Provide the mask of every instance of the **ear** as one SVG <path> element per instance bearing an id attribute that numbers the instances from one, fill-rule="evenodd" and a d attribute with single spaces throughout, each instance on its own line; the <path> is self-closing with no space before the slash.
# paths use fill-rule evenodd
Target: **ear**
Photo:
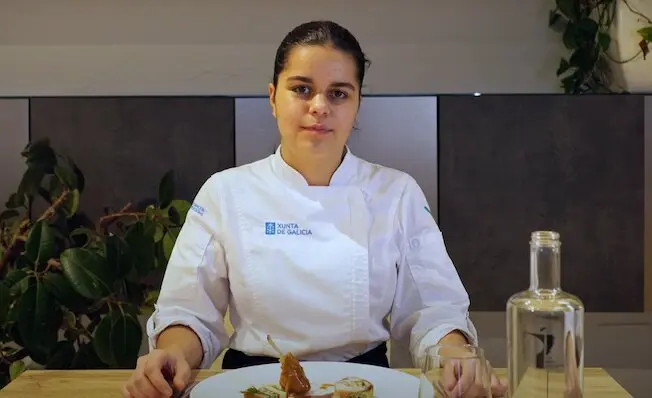
<path id="1" fill-rule="evenodd" d="M 269 100 L 272 112 L 273 117 L 276 118 L 276 110 L 275 97 L 275 93 L 276 89 L 272 83 L 270 83 L 268 87 L 269 96 Z"/>

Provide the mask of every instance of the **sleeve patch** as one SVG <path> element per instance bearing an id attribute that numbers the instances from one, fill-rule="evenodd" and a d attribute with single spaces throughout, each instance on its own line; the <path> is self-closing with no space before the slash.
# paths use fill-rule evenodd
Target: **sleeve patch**
<path id="1" fill-rule="evenodd" d="M 191 211 L 192 210 L 200 215 L 202 215 L 203 216 L 205 212 L 205 208 L 196 203 L 193 203 L 191 207 Z"/>

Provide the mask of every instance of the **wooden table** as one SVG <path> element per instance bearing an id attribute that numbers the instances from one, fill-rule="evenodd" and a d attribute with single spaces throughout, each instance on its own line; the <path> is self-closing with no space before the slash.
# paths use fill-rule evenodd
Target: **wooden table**
<path id="1" fill-rule="evenodd" d="M 93 398 L 121 397 L 121 386 L 133 372 L 128 370 L 71 370 L 67 371 L 51 370 L 44 371 L 27 371 L 0 391 L 0 398 L 84 398 L 88 397 Z M 631 395 L 602 369 L 598 368 L 586 368 L 585 373 L 585 398 L 631 398 Z M 195 380 L 201 380 L 221 372 L 216 370 L 194 371 L 193 376 Z M 402 371 L 418 377 L 419 371 L 415 369 L 399 369 Z M 494 369 L 498 376 L 503 379 L 505 375 L 505 369 Z"/>

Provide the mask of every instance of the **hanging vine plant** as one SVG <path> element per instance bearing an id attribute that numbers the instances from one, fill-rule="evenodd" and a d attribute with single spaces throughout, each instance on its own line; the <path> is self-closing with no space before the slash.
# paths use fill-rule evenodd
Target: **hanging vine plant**
<path id="1" fill-rule="evenodd" d="M 647 58 L 652 40 L 652 21 L 649 17 L 634 9 L 627 0 L 559 0 L 555 0 L 555 8 L 550 11 L 548 24 L 550 28 L 561 34 L 564 46 L 571 52 L 569 57 L 562 58 L 556 72 L 560 80 L 565 93 L 572 94 L 595 93 L 611 93 L 615 91 L 612 87 L 612 76 L 611 65 L 630 62 L 640 57 Z M 629 58 L 622 60 L 614 59 L 609 51 L 612 40 L 610 30 L 616 16 L 616 12 L 619 1 L 623 2 L 626 7 L 647 25 L 637 31 L 640 39 L 638 43 L 639 51 Z M 652 74 L 652 63 L 650 66 Z"/>

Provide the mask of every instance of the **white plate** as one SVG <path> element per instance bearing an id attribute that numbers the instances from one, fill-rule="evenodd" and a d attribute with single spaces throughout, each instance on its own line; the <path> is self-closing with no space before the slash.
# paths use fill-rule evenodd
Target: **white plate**
<path id="1" fill-rule="evenodd" d="M 382 367 L 352 363 L 330 362 L 310 362 L 301 363 L 310 382 L 313 387 L 318 387 L 323 384 L 331 384 L 342 378 L 351 376 L 363 378 L 369 380 L 374 386 L 375 398 L 409 398 L 418 396 L 419 386 L 419 378 L 400 371 Z M 192 389 L 190 398 L 237 398 L 243 396 L 242 391 L 252 386 L 260 386 L 266 384 L 278 384 L 280 372 L 280 364 L 273 364 L 247 367 L 233 370 L 229 370 L 203 380 Z"/>

